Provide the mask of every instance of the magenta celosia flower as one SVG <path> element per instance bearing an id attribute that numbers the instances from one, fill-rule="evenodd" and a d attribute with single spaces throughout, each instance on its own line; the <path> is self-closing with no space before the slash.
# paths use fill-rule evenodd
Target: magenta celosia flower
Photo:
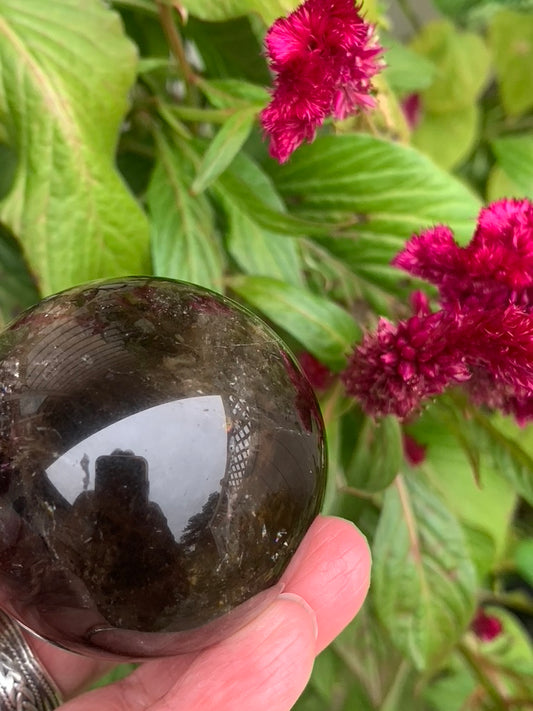
<path id="1" fill-rule="evenodd" d="M 462 312 L 441 310 L 436 313 L 420 313 L 395 325 L 381 318 L 376 334 L 366 334 L 361 345 L 356 347 L 341 377 L 349 394 L 358 398 L 367 412 L 376 416 L 392 414 L 404 419 L 417 411 L 424 399 L 442 393 L 447 387 L 463 384 L 473 379 L 473 393 L 478 404 L 493 405 L 517 414 L 520 404 L 526 408 L 523 395 L 533 390 L 533 317 L 512 306 L 507 309 L 478 309 Z"/>
<path id="2" fill-rule="evenodd" d="M 480 609 L 477 613 L 471 624 L 471 628 L 474 633 L 481 641 L 486 642 L 491 641 L 500 635 L 503 629 L 502 623 L 496 616 L 487 614 L 484 610 Z"/>
<path id="3" fill-rule="evenodd" d="M 270 137 L 270 154 L 281 163 L 286 161 L 290 155 L 302 142 L 313 140 L 316 130 L 329 115 L 342 119 L 358 110 L 374 106 L 374 100 L 370 95 L 372 78 L 382 66 L 379 56 L 383 50 L 375 39 L 373 26 L 365 22 L 353 0 L 307 0 L 287 17 L 278 19 L 268 31 L 265 42 L 270 65 L 275 75 L 272 99 L 260 116 L 265 134 Z"/>
<path id="4" fill-rule="evenodd" d="M 361 345 L 355 348 L 342 377 L 347 393 L 358 398 L 367 412 L 374 415 L 394 414 L 403 419 L 416 411 L 424 398 L 442 393 L 449 385 L 463 382 L 470 377 L 470 372 L 461 354 L 458 344 L 460 333 L 460 324 L 452 314 L 442 311 L 434 314 L 416 315 L 395 325 L 384 319 L 380 319 L 376 334 L 366 334 Z"/>
<path id="5" fill-rule="evenodd" d="M 402 252 L 393 260 L 393 264 L 416 276 L 423 278 L 438 286 L 442 306 L 504 308 L 511 303 L 527 310 L 533 308 L 533 204 L 527 200 L 500 200 L 481 211 L 474 236 L 469 245 L 461 247 L 456 243 L 450 228 L 438 226 L 411 238 Z"/>
<path id="6" fill-rule="evenodd" d="M 394 414 L 405 418 L 418 409 L 423 399 L 441 393 L 449 385 L 462 384 L 474 403 L 514 415 L 520 423 L 533 418 L 533 204 L 527 200 L 501 200 L 481 211 L 473 238 L 467 247 L 459 247 L 448 227 L 438 226 L 413 237 L 392 263 L 438 286 L 441 305 L 441 311 L 430 313 L 426 297 L 416 294 L 413 301 L 415 315 L 395 326 L 382 319 L 375 334 L 366 336 L 360 346 L 356 347 L 342 376 L 348 393 L 358 397 L 367 411 L 375 415 Z"/>

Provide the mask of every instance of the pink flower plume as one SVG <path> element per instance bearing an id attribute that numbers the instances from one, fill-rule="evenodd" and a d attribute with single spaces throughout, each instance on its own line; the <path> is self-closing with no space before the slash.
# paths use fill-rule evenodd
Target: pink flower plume
<path id="1" fill-rule="evenodd" d="M 287 17 L 278 19 L 270 28 L 265 39 L 266 50 L 275 79 L 271 102 L 260 115 L 265 134 L 270 138 L 270 154 L 281 163 L 285 162 L 294 150 L 305 141 L 312 141 L 318 128 L 330 114 L 339 120 L 358 110 L 373 107 L 371 78 L 383 67 L 379 57 L 383 50 L 375 39 L 373 26 L 365 22 L 353 0 L 307 0 Z"/>

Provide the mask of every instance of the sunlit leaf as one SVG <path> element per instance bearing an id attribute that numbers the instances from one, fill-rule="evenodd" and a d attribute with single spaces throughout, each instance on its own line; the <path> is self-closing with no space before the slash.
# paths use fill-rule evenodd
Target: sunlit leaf
<path id="1" fill-rule="evenodd" d="M 476 581 L 473 565 L 469 557 L 463 534 L 457 521 L 441 500 L 414 476 L 406 479 L 396 479 L 397 485 L 390 488 L 386 493 L 373 547 L 374 559 L 373 581 L 376 610 L 396 646 L 409 657 L 418 669 L 431 669 L 446 655 L 464 632 L 474 610 Z"/>
<path id="2" fill-rule="evenodd" d="M 358 339 L 359 332 L 355 322 L 348 313 L 332 301 L 312 293 L 309 290 L 264 277 L 237 277 L 231 280 L 231 288 L 249 303 L 259 310 L 298 341 L 322 362 L 338 370 L 344 365 L 351 346 Z"/>
<path id="3" fill-rule="evenodd" d="M 120 123 L 127 108 L 128 91 L 135 77 L 136 55 L 134 46 L 123 34 L 118 15 L 98 0 L 58 0 L 46 4 L 38 0 L 3 0 L 0 4 L 0 109 L 11 144 L 19 156 L 13 187 L 0 205 L 0 217 L 22 244 L 25 256 L 42 292 L 47 293 L 90 279 L 149 271 L 148 227 L 144 215 L 114 168 L 114 155 Z"/>

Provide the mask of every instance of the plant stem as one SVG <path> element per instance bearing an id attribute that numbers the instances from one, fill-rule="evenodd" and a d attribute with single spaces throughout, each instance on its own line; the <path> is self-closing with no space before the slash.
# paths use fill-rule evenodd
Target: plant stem
<path id="1" fill-rule="evenodd" d="M 505 698 L 503 698 L 499 691 L 490 678 L 476 656 L 468 646 L 464 643 L 459 645 L 458 650 L 474 674 L 494 703 L 494 707 L 495 711 L 508 711 L 508 705 Z"/>
<path id="2" fill-rule="evenodd" d="M 196 76 L 187 59 L 181 36 L 175 24 L 172 12 L 172 8 L 164 2 L 159 0 L 157 4 L 161 25 L 172 53 L 181 69 L 185 82 L 189 87 L 194 85 L 196 81 Z"/>
<path id="3" fill-rule="evenodd" d="M 533 616 L 533 603 L 529 601 L 525 595 L 513 593 L 498 592 L 490 593 L 483 593 L 483 601 L 489 604 L 493 604 L 511 609 Z"/>

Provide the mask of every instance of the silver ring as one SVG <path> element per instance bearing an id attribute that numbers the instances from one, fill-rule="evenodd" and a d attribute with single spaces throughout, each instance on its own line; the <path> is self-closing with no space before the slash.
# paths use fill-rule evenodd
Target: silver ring
<path id="1" fill-rule="evenodd" d="M 18 624 L 0 610 L 0 711 L 52 711 L 62 704 L 60 695 L 35 656 L 22 634 Z"/>

